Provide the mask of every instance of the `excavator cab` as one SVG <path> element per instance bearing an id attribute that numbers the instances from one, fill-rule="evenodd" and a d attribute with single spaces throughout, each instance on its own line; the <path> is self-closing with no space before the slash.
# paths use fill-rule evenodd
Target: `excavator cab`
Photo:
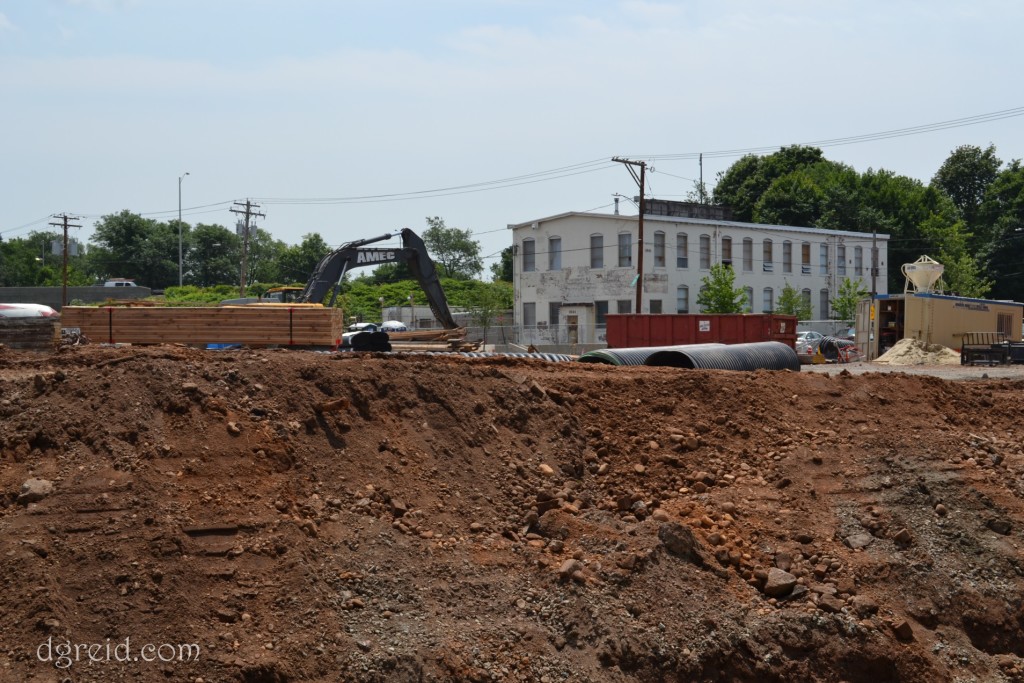
<path id="1" fill-rule="evenodd" d="M 304 286 L 282 286 L 268 289 L 261 298 L 261 301 L 265 303 L 298 303 L 304 289 Z"/>

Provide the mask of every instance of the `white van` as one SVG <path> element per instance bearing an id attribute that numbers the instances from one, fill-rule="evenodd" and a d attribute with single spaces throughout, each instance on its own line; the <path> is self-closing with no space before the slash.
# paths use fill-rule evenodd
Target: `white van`
<path id="1" fill-rule="evenodd" d="M 136 283 L 132 279 L 116 278 L 107 280 L 104 284 L 104 287 L 137 287 Z"/>

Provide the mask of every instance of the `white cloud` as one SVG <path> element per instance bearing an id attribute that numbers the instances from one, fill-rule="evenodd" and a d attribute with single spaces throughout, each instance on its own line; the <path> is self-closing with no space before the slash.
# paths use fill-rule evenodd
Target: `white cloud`
<path id="1" fill-rule="evenodd" d="M 0 13 L 0 31 L 7 30 L 14 30 L 15 28 L 14 24 L 2 13 Z"/>

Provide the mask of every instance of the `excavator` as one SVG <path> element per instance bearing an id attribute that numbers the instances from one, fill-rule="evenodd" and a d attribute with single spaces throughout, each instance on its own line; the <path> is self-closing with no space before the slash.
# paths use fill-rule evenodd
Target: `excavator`
<path id="1" fill-rule="evenodd" d="M 401 248 L 369 248 L 368 245 L 390 239 L 395 235 L 390 232 L 377 237 L 349 242 L 323 257 L 310 277 L 302 291 L 294 300 L 298 303 L 323 303 L 326 296 L 330 293 L 330 300 L 325 304 L 331 308 L 336 301 L 344 276 L 351 268 L 389 263 L 405 263 L 425 293 L 431 311 L 445 329 L 455 329 L 459 327 L 452 316 L 433 261 L 429 258 L 426 247 L 421 238 L 409 228 L 403 228 L 400 233 L 402 242 Z"/>
<path id="2" fill-rule="evenodd" d="M 402 247 L 373 248 L 368 245 L 391 239 L 396 233 L 387 233 L 380 236 L 347 243 L 323 257 L 303 287 L 292 286 L 272 288 L 260 298 L 242 298 L 222 301 L 221 306 L 320 307 L 334 307 L 344 276 L 351 268 L 389 263 L 404 263 L 416 279 L 425 294 L 431 310 L 444 329 L 433 334 L 427 330 L 395 333 L 355 330 L 342 334 L 342 347 L 371 351 L 392 351 L 390 342 L 396 336 L 404 343 L 434 341 L 445 342 L 450 349 L 475 350 L 480 343 L 464 341 L 464 331 L 456 322 L 450 310 L 435 266 L 421 238 L 407 227 L 400 231 Z"/>
<path id="3" fill-rule="evenodd" d="M 453 330 L 459 327 L 452 316 L 433 261 L 429 258 L 425 243 L 411 229 L 405 228 L 400 231 L 402 243 L 401 248 L 368 248 L 367 245 L 391 239 L 396 233 L 387 233 L 380 236 L 347 243 L 323 257 L 303 287 L 279 287 L 268 290 L 262 298 L 249 298 L 225 300 L 220 303 L 227 306 L 260 304 L 265 305 L 324 305 L 324 298 L 331 294 L 326 306 L 334 307 L 344 276 L 351 268 L 389 263 L 404 263 L 413 274 L 425 294 L 430 308 L 436 318 L 446 330 Z"/>

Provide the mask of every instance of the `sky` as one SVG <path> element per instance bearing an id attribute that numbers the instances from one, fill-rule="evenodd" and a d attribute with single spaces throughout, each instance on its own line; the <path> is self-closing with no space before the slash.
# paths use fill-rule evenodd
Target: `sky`
<path id="1" fill-rule="evenodd" d="M 612 212 L 615 195 L 622 195 L 621 212 L 635 215 L 636 182 L 615 156 L 648 162 L 647 196 L 684 200 L 702 174 L 708 186 L 746 151 L 767 154 L 783 145 L 819 143 L 827 158 L 863 171 L 880 168 L 926 182 L 959 145 L 993 146 L 1003 162 L 1024 157 L 1024 95 L 1019 94 L 1024 4 L 1015 0 L 862 0 L 856 3 L 813 0 L 363 0 L 0 0 L 0 239 L 49 229 L 52 214 L 67 212 L 82 219 L 72 236 L 88 242 L 95 220 L 126 209 L 164 222 L 179 216 L 190 224 L 234 225 L 233 202 L 252 199 L 266 215 L 255 223 L 289 245 L 316 231 L 331 246 L 409 228 L 422 233 L 428 216 L 442 217 L 448 227 L 471 230 L 489 267 L 512 239 L 508 226 L 570 211 Z"/>

